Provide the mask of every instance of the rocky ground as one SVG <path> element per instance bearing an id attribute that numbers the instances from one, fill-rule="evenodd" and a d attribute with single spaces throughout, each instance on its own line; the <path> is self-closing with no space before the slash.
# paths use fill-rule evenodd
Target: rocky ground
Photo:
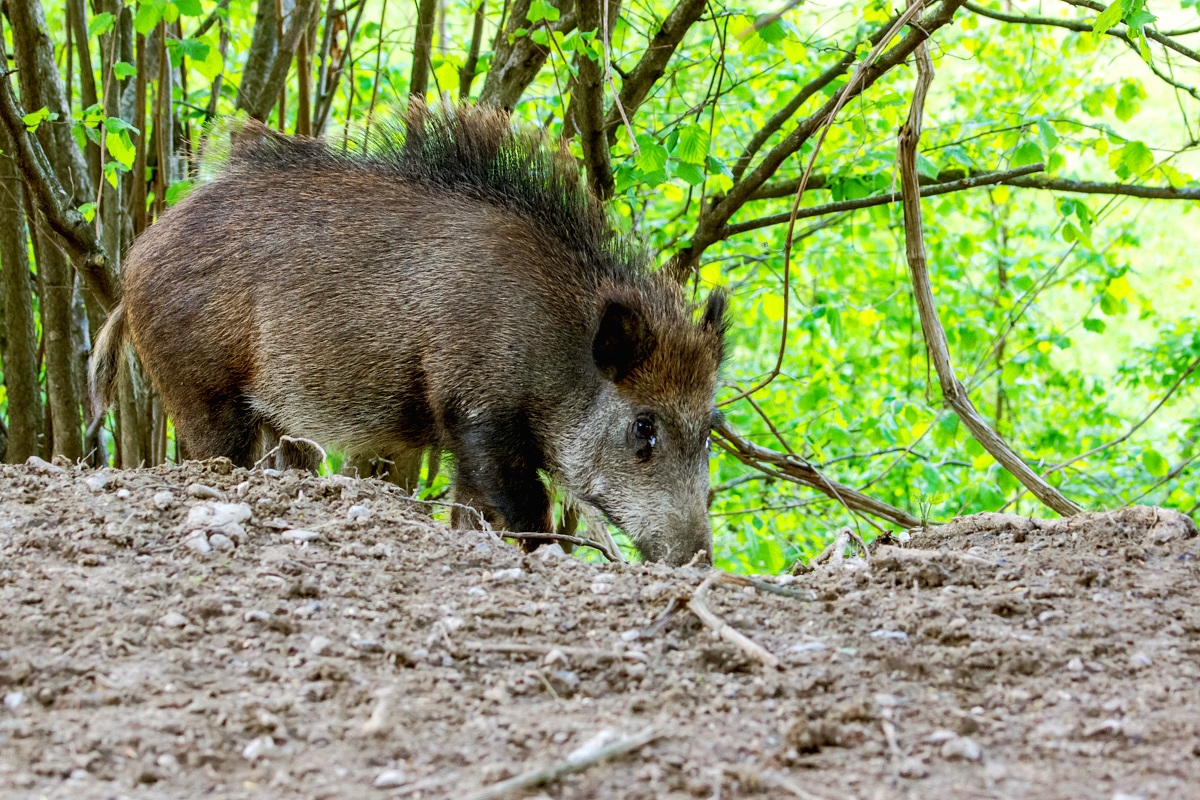
<path id="1" fill-rule="evenodd" d="M 699 570 L 586 563 L 552 548 L 527 557 L 489 534 L 449 532 L 393 488 L 377 482 L 232 470 L 218 462 L 132 472 L 71 470 L 46 465 L 2 468 L 0 503 L 0 798 L 381 797 L 725 798 L 747 796 L 812 798 L 989 797 L 1183 798 L 1200 796 L 1200 540 L 1191 521 L 1171 512 L 1140 507 L 1053 523 L 984 515 L 873 547 L 869 560 L 839 559 L 781 587 L 788 595 L 720 582 L 704 588 L 700 603 L 734 632 L 714 633 L 687 604 L 707 576 Z M 527 790 L 481 792 L 517 775 L 565 761 L 577 770 Z M 614 742 L 624 753 L 600 762 L 596 754 Z M 738 633 L 766 650 L 758 655 L 737 643 Z"/>

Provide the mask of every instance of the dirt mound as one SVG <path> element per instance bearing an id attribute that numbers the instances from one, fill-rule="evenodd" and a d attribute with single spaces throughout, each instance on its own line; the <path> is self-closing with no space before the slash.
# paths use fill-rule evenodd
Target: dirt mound
<path id="1" fill-rule="evenodd" d="M 544 549 L 529 557 L 487 534 L 450 532 L 388 485 L 342 478 L 253 474 L 213 463 L 131 472 L 4 467 L 0 502 L 0 797 L 469 797 L 484 787 L 573 756 L 575 772 L 531 790 L 553 797 L 1187 797 L 1200 793 L 1200 560 L 1195 524 L 1170 511 L 1136 508 L 1051 523 L 988 514 L 874 547 L 869 562 L 846 558 L 793 580 L 786 596 L 718 583 L 704 592 L 707 609 L 781 661 L 775 670 L 701 623 L 686 605 L 706 574 L 647 565 L 594 565 Z M 642 735 L 623 756 L 591 764 L 606 729 L 618 736 Z"/>

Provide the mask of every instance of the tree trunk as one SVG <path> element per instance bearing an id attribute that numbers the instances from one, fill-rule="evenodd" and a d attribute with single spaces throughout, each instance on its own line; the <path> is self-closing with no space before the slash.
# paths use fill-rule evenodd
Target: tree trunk
<path id="1" fill-rule="evenodd" d="M 428 88 L 428 76 L 437 4 L 437 0 L 420 0 L 415 31 L 415 36 L 409 94 L 424 99 Z"/>
<path id="2" fill-rule="evenodd" d="M 8 438 L 5 461 L 19 463 L 40 452 L 43 427 L 43 410 L 38 379 L 37 336 L 33 312 L 33 288 L 28 257 L 28 237 L 21 180 L 13 158 L 0 157 L 0 308 L 3 312 L 5 345 L 3 349 L 3 371 L 8 403 Z M 4 129 L 0 126 L 0 148 L 7 154 L 12 148 Z"/>
<path id="3" fill-rule="evenodd" d="M 38 270 L 42 287 L 41 305 L 47 388 L 54 432 L 53 453 L 74 461 L 82 456 L 80 401 L 74 378 L 72 336 L 73 269 L 55 240 L 39 230 L 37 234 L 40 240 Z M 64 120 L 70 118 L 63 84 L 55 62 L 54 48 L 39 0 L 8 4 L 22 105 L 33 110 L 46 107 Z M 91 187 L 87 167 L 67 125 L 42 124 L 37 131 L 37 137 L 50 159 L 59 180 L 79 205 L 90 201 Z"/>

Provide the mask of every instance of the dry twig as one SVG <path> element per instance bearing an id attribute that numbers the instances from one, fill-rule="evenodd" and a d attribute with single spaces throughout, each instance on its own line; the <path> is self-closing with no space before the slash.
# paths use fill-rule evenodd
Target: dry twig
<path id="1" fill-rule="evenodd" d="M 704 598 L 709 588 L 718 578 L 718 574 L 713 574 L 706 579 L 688 602 L 688 609 L 712 630 L 719 634 L 721 638 L 737 646 L 750 656 L 769 667 L 778 669 L 780 665 L 778 658 L 750 639 L 727 624 L 705 604 Z"/>
<path id="2" fill-rule="evenodd" d="M 619 739 L 606 746 L 594 749 L 584 747 L 562 760 L 543 768 L 534 769 L 495 784 L 469 796 L 469 800 L 496 800 L 532 787 L 538 786 L 558 779 L 565 775 L 583 771 L 610 758 L 628 753 L 638 749 L 658 738 L 659 733 L 653 726 L 649 726 L 636 733 Z"/>

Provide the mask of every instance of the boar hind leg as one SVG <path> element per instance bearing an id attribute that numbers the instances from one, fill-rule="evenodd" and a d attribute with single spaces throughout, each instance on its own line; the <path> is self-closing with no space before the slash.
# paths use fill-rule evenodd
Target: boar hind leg
<path id="1" fill-rule="evenodd" d="M 259 436 L 261 421 L 241 395 L 218 394 L 202 398 L 195 398 L 173 413 L 176 434 L 182 441 L 190 458 L 201 460 L 217 457 L 228 457 L 235 466 L 250 467 Z"/>
<path id="2" fill-rule="evenodd" d="M 451 450 L 456 460 L 455 500 L 457 504 L 475 509 L 478 515 L 460 507 L 453 510 L 452 523 L 457 528 L 479 527 L 479 514 L 495 528 L 516 532 L 549 532 L 553 531 L 552 498 L 538 471 L 544 468 L 544 459 L 518 414 L 473 423 L 468 430 L 458 431 Z M 528 540 L 521 544 L 527 552 L 543 542 Z"/>
<path id="3" fill-rule="evenodd" d="M 279 432 L 272 426 L 265 423 L 261 428 L 262 432 L 261 452 L 264 454 L 276 451 L 273 461 L 274 468 L 283 471 L 289 469 L 300 469 L 314 474 L 318 473 L 322 461 L 320 453 L 312 446 L 301 443 L 286 441 L 281 441 Z"/>

